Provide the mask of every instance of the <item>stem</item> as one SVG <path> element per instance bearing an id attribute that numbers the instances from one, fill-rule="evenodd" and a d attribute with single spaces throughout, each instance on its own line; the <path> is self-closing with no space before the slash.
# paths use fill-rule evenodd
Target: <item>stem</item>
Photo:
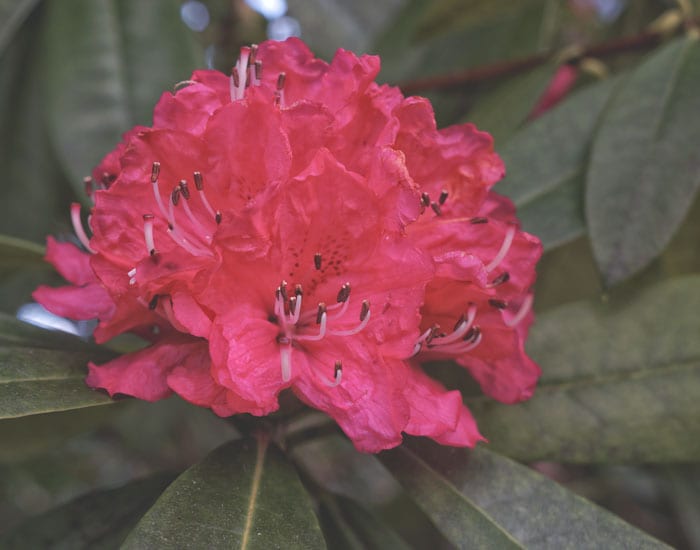
<path id="1" fill-rule="evenodd" d="M 419 90 L 444 89 L 459 87 L 520 73 L 543 64 L 556 56 L 558 52 L 536 54 L 526 57 L 510 61 L 500 62 L 467 70 L 411 80 L 397 84 L 405 94 L 409 95 Z M 593 45 L 581 50 L 578 59 L 589 57 L 604 58 L 629 52 L 649 49 L 659 44 L 665 37 L 665 33 L 658 31 L 646 31 L 636 35 L 620 38 Z M 687 29 L 700 24 L 700 16 L 688 20 L 679 29 Z"/>

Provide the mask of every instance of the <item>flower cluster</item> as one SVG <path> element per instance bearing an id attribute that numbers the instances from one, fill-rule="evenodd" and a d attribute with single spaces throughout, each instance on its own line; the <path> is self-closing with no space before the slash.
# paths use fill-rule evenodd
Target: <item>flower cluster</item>
<path id="1" fill-rule="evenodd" d="M 150 346 L 102 365 L 89 364 L 88 385 L 154 402 L 174 393 L 223 417 L 243 412 L 263 416 L 277 410 L 279 393 L 289 387 L 301 401 L 332 416 L 360 450 L 373 452 L 400 444 L 402 433 L 427 436 L 447 445 L 472 446 L 482 438 L 458 391 L 448 391 L 421 369 L 422 362 L 449 359 L 468 369 L 486 394 L 509 404 L 530 397 L 540 369 L 525 355 L 523 343 L 532 320 L 532 288 L 541 247 L 538 239 L 520 230 L 511 203 L 489 190 L 505 171 L 489 136 L 468 124 L 437 130 L 430 102 L 418 97 L 404 98 L 398 89 L 375 83 L 380 59 L 340 50 L 330 64 L 315 58 L 300 40 L 292 39 L 243 49 L 230 77 L 215 71 L 198 71 L 173 94 L 165 92 L 155 109 L 152 127 L 134 127 L 86 180 L 94 205 L 87 221 L 93 236 L 85 234 L 77 203 L 72 212 L 76 233 L 87 251 L 49 238 L 47 257 L 72 286 L 36 289 L 35 299 L 56 314 L 76 319 L 100 319 L 93 337 L 102 343 L 123 332 L 135 332 L 150 341 Z"/>

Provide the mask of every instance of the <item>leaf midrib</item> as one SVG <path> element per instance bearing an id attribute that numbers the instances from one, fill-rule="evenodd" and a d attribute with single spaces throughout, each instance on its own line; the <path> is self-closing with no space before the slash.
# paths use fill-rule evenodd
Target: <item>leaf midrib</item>
<path id="1" fill-rule="evenodd" d="M 248 508 L 246 514 L 246 519 L 241 542 L 241 550 L 247 549 L 250 539 L 250 534 L 252 529 L 258 495 L 259 495 L 264 463 L 268 444 L 267 440 L 261 437 L 257 437 L 257 451 L 256 458 L 251 485 Z"/>

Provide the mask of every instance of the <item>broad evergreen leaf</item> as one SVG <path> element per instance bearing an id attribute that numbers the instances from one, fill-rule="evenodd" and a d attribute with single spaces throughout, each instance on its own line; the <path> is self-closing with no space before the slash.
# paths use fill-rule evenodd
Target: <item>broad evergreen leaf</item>
<path id="1" fill-rule="evenodd" d="M 6 550 L 21 550 L 31 548 L 42 548 L 80 550 L 117 549 L 142 515 L 151 505 L 172 479 L 172 475 L 159 475 L 153 477 L 131 482 L 120 488 L 92 492 L 38 516 L 31 518 L 0 538 L 0 547 Z"/>
<path id="2" fill-rule="evenodd" d="M 582 89 L 522 129 L 498 149 L 507 167 L 506 177 L 495 189 L 510 197 L 518 208 L 518 217 L 522 221 L 524 229 L 540 237 L 546 249 L 555 247 L 571 240 L 586 232 L 583 211 L 583 182 L 591 140 L 598 120 L 606 105 L 619 83 L 619 79 L 609 79 Z"/>
<path id="3" fill-rule="evenodd" d="M 238 440 L 223 445 L 178 477 L 149 510 L 126 540 L 122 548 L 214 548 L 267 549 L 271 548 L 300 549 L 326 548 L 309 499 L 293 467 L 276 447 L 259 440 Z"/>
<path id="4" fill-rule="evenodd" d="M 0 0 L 0 56 L 5 48 L 5 47 L 13 38 L 15 33 L 36 6 L 39 0 Z"/>
<path id="5" fill-rule="evenodd" d="M 481 431 L 490 441 L 493 449 L 523 461 L 547 459 L 569 462 L 634 462 L 638 463 L 700 460 L 700 337 L 700 275 L 672 279 L 642 290 L 631 289 L 623 295 L 612 296 L 606 303 L 582 301 L 561 306 L 539 316 L 528 341 L 528 352 L 542 367 L 543 375 L 532 399 L 521 404 L 506 406 L 485 398 L 469 398 L 468 404 L 478 420 Z"/>
<path id="6" fill-rule="evenodd" d="M 353 500 L 343 497 L 328 495 L 321 499 L 320 508 L 320 517 L 329 547 L 345 550 L 381 550 L 385 549 L 400 550 L 407 550 L 411 547 L 394 531 L 377 517 L 376 513 L 368 510 Z"/>
<path id="7" fill-rule="evenodd" d="M 188 79 L 196 61 L 192 34 L 180 20 L 179 3 L 174 0 L 158 0 L 150 2 L 131 0 L 66 0 L 48 3 L 43 39 L 46 53 L 46 103 L 50 135 L 57 153 L 78 193 L 82 194 L 82 178 L 90 172 L 103 156 L 115 147 L 122 133 L 136 123 L 150 124 L 150 112 L 161 93 L 170 90 L 177 82 Z"/>
<path id="8" fill-rule="evenodd" d="M 626 548 L 647 549 L 667 547 L 609 513 L 528 468 L 490 451 L 481 446 L 472 451 L 439 446 L 426 440 L 419 441 L 411 440 L 400 447 L 380 454 L 379 458 L 457 548 L 577 548 Z"/>
<path id="9" fill-rule="evenodd" d="M 700 40 L 694 35 L 673 41 L 654 53 L 633 71 L 611 103 L 597 133 L 592 150 L 586 185 L 586 217 L 595 256 L 606 284 L 611 285 L 620 282 L 645 266 L 663 251 L 684 218 L 700 185 L 700 156 L 697 151 L 700 140 L 700 126 L 695 122 L 700 111 Z"/>

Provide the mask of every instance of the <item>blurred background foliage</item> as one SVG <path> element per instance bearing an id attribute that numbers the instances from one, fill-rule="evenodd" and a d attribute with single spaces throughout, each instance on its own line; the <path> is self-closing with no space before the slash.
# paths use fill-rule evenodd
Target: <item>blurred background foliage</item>
<path id="1" fill-rule="evenodd" d="M 337 548 L 566 547 L 661 547 L 641 531 L 678 548 L 700 548 L 700 200 L 700 57 L 698 0 L 354 0 L 208 0 L 0 0 L 0 308 L 0 547 L 113 548 L 169 541 L 173 547 L 234 544 L 247 515 L 252 462 L 265 471 L 254 522 L 261 532 L 273 521 L 275 534 L 263 544 Z M 536 309 L 539 315 L 527 348 L 544 369 L 540 386 L 533 400 L 513 407 L 486 400 L 464 373 L 436 363 L 430 373 L 462 391 L 491 445 L 470 454 L 416 441 L 377 457 L 359 454 L 317 416 L 282 423 L 291 433 L 284 456 L 258 441 L 236 439 L 248 426 L 226 422 L 175 399 L 153 404 L 125 400 L 115 404 L 83 387 L 84 364 L 101 351 L 85 341 L 24 326 L 13 318 L 39 283 L 59 280 L 41 259 L 46 234 L 73 239 L 68 212 L 70 202 L 85 199 L 82 179 L 130 126 L 149 123 L 153 104 L 199 66 L 229 71 L 242 44 L 299 34 L 319 56 L 329 60 L 338 47 L 382 55 L 381 80 L 432 99 L 440 126 L 469 120 L 493 134 L 509 174 L 496 189 L 514 199 L 525 229 L 541 237 L 547 251 L 538 270 Z M 216 535 L 173 520 L 180 517 L 227 522 L 228 530 Z M 85 336 L 91 327 L 69 325 L 70 331 Z M 36 317 L 36 310 L 23 308 L 23 318 Z"/>

